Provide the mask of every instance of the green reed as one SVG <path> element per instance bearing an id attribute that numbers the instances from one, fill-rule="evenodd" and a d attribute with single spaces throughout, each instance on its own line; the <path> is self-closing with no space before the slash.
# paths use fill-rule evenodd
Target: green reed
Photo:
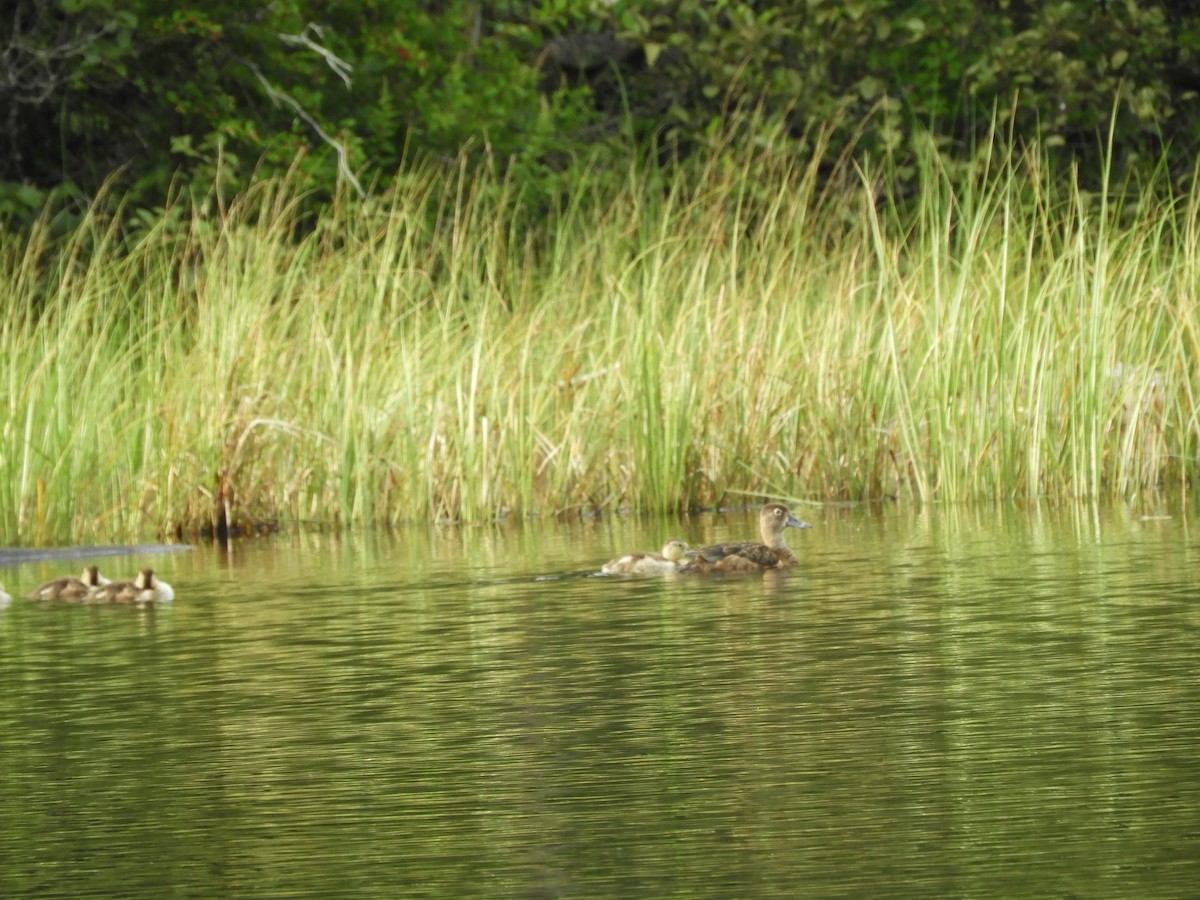
<path id="1" fill-rule="evenodd" d="M 346 526 L 620 509 L 669 510 L 757 495 L 811 499 L 1131 498 L 1188 485 L 1197 461 L 1197 287 L 1200 282 L 1200 203 L 1160 182 L 1112 186 L 1094 195 L 1051 173 L 1037 150 L 987 146 L 973 165 L 952 167 L 928 152 L 917 197 L 897 195 L 886 163 L 872 169 L 825 158 L 818 135 L 811 157 L 717 140 L 708 157 L 683 173 L 634 163 L 619 176 L 582 165 L 574 193 L 542 221 L 530 224 L 514 186 L 493 175 L 428 164 L 360 203 L 337 197 L 315 219 L 291 176 L 267 179 L 235 198 L 177 196 L 134 237 L 115 223 L 128 220 L 112 197 L 104 198 L 64 237 L 50 220 L 0 240 L 4 406 L 0 471 L 0 531 L 6 544 L 190 534 L 226 521 Z"/>

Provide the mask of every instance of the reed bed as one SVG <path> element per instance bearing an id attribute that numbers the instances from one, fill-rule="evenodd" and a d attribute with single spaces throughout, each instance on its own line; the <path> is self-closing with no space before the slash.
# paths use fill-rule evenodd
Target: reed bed
<path id="1" fill-rule="evenodd" d="M 896 197 L 886 165 L 873 172 L 825 159 L 819 141 L 808 159 L 768 148 L 739 150 L 730 140 L 684 172 L 631 163 L 619 177 L 582 166 L 571 197 L 532 224 L 519 194 L 498 176 L 427 164 L 360 203 L 339 197 L 314 217 L 299 184 L 284 174 L 230 199 L 177 197 L 132 237 L 117 199 L 106 198 L 64 236 L 49 217 L 32 230 L 0 234 L 4 406 L 0 469 L 0 529 L 6 544 L 183 535 L 257 522 L 338 527 L 618 510 L 677 510 L 758 495 L 813 500 L 1127 499 L 1188 488 L 1197 465 L 1197 297 L 1200 284 L 1200 202 L 1159 182 L 1086 193 L 1074 179 L 1053 177 L 1038 151 L 989 146 L 973 166 L 950 169 L 929 152 L 919 196 Z"/>

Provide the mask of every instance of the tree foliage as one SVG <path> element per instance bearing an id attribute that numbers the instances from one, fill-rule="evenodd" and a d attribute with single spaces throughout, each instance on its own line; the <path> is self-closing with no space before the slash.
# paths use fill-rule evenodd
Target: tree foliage
<path id="1" fill-rule="evenodd" d="M 947 156 L 966 156 L 981 131 L 996 124 L 1058 148 L 1064 162 L 1094 152 L 1112 123 L 1118 163 L 1134 165 L 1170 146 L 1180 171 L 1190 173 L 1200 125 L 1200 18 L 1190 2 L 1059 0 L 520 0 L 281 0 L 259 5 L 230 0 L 17 0 L 0 24 L 0 214 L 36 208 L 55 189 L 88 196 L 115 170 L 132 194 L 152 204 L 174 180 L 243 182 L 259 167 L 301 167 L 319 190 L 391 177 L 412 153 L 472 158 L 513 169 L 524 187 L 545 183 L 586 150 L 634 151 L 649 143 L 669 157 L 686 154 L 737 108 L 756 106 L 773 129 L 746 138 L 803 140 L 818 127 L 833 136 L 834 149 L 890 155 L 902 173 L 915 126 L 934 132 Z"/>
<path id="2" fill-rule="evenodd" d="M 315 0 L 276 0 L 269 4 L 247 4 L 238 0 L 172 3 L 155 0 L 18 0 L 13 16 L 0 25 L 0 113 L 8 128 L 0 149 L 1 211 L 39 200 L 45 191 L 59 186 L 90 193 L 115 169 L 137 196 L 161 196 L 180 171 L 191 179 L 244 179 L 256 166 L 305 168 L 319 187 L 354 173 L 393 173 L 411 149 L 454 156 L 466 145 L 505 161 L 531 165 L 567 145 L 587 112 L 574 90 L 555 91 L 549 99 L 541 93 L 535 55 L 541 36 L 530 24 L 485 15 L 481 4 L 374 0 L 353 4 Z"/>
<path id="3" fill-rule="evenodd" d="M 611 11 L 626 35 L 644 48 L 647 61 L 667 69 L 666 81 L 675 87 L 662 129 L 689 136 L 726 113 L 732 99 L 760 103 L 784 116 L 796 135 L 821 122 L 834 126 L 843 143 L 904 156 L 914 124 L 934 131 L 950 149 L 967 147 L 993 123 L 1063 148 L 1064 157 L 1095 151 L 1115 114 L 1117 144 L 1131 160 L 1149 149 L 1157 160 L 1162 140 L 1183 139 L 1191 147 L 1200 133 L 1196 101 L 1200 55 L 1200 19 L 1190 4 L 1076 0 L 813 0 L 804 3 L 686 0 L 659 0 L 619 4 Z"/>

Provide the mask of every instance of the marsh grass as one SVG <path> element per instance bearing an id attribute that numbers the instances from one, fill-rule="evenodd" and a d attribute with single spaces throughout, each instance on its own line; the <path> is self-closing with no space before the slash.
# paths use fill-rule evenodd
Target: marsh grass
<path id="1" fill-rule="evenodd" d="M 4 405 L 0 467 L 0 530 L 5 544 L 190 534 L 251 521 L 340 526 L 620 509 L 670 510 L 761 494 L 810 500 L 898 497 L 924 500 L 1130 498 L 1187 487 L 1197 464 L 1197 290 L 1200 285 L 1200 203 L 1158 182 L 1087 194 L 1070 178 L 1054 177 L 1037 151 L 992 144 L 971 167 L 948 168 L 932 150 L 925 155 L 919 196 L 897 197 L 886 164 L 872 170 L 825 159 L 818 138 L 812 157 L 722 143 L 686 173 L 635 164 L 618 177 L 581 166 L 576 191 L 543 220 L 531 222 L 513 185 L 489 174 L 427 164 L 360 204 L 340 198 L 314 219 L 294 178 L 267 179 L 233 199 L 178 197 L 134 237 L 122 229 L 119 198 L 102 198 L 72 233 L 56 236 L 51 218 L 0 242 Z"/>

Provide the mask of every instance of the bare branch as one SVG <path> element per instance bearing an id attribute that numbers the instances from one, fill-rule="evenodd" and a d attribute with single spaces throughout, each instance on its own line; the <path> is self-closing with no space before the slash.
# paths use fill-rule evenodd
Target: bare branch
<path id="1" fill-rule="evenodd" d="M 276 33 L 280 40 L 289 45 L 309 49 L 321 56 L 334 73 L 340 77 L 347 88 L 351 87 L 351 80 L 350 75 L 353 69 L 351 65 L 334 54 L 327 48 L 313 40 L 309 36 L 310 32 L 320 39 L 324 39 L 324 29 L 315 23 L 309 22 L 301 34 L 296 35 Z"/>
<path id="2" fill-rule="evenodd" d="M 337 152 L 339 177 L 345 178 L 357 192 L 360 198 L 365 197 L 365 191 L 348 165 L 348 154 L 344 145 L 325 132 L 318 122 L 307 112 L 299 102 L 286 93 L 275 88 L 253 63 L 245 62 L 262 85 L 267 94 L 276 105 L 285 104 L 292 108 L 294 112 L 312 128 L 323 141 Z"/>
<path id="3" fill-rule="evenodd" d="M 117 29 L 117 23 L 110 22 L 85 32 L 67 25 L 59 28 L 59 34 L 49 40 L 31 41 L 26 39 L 26 35 L 36 35 L 45 28 L 40 22 L 27 27 L 19 8 L 14 11 L 11 34 L 7 45 L 0 49 L 0 96 L 7 94 L 17 104 L 38 105 L 50 99 L 67 80 L 66 62 L 87 55 L 91 48 Z"/>

